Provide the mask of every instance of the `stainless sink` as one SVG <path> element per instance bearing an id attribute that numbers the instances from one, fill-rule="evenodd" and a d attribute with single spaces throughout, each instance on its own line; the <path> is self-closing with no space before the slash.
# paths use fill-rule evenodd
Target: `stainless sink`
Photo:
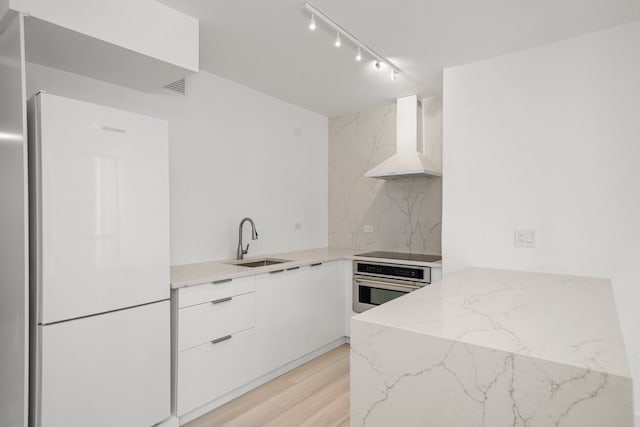
<path id="1" fill-rule="evenodd" d="M 227 263 L 227 264 L 240 266 L 245 267 L 261 267 L 289 262 L 289 260 L 276 259 L 270 258 L 265 258 L 263 259 L 254 260 L 248 261 L 240 261 Z"/>

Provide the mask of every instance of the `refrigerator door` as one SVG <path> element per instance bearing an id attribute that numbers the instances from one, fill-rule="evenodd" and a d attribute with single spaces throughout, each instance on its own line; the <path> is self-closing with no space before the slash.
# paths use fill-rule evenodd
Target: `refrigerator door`
<path id="1" fill-rule="evenodd" d="M 31 120 L 36 119 L 35 135 L 30 138 L 30 156 L 34 156 L 31 179 L 34 184 L 35 200 L 37 260 L 36 273 L 38 302 L 38 323 L 45 324 L 161 300 L 169 298 L 169 227 L 168 136 L 167 123 L 162 120 L 44 93 L 35 95 L 29 110 Z"/>
<path id="2" fill-rule="evenodd" d="M 38 327 L 39 354 L 37 378 L 38 396 L 35 406 L 36 427 L 147 427 L 155 424 L 170 416 L 170 316 L 169 301 L 143 306 L 56 324 Z"/>

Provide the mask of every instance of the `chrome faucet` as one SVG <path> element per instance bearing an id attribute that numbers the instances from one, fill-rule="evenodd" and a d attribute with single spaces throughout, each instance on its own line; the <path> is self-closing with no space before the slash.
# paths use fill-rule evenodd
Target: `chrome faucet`
<path id="1" fill-rule="evenodd" d="M 237 260 L 242 260 L 244 255 L 248 253 L 249 245 L 248 243 L 245 250 L 243 249 L 242 238 L 243 226 L 246 221 L 250 222 L 252 229 L 252 240 L 258 240 L 258 234 L 255 227 L 254 221 L 250 217 L 246 217 L 240 222 L 239 229 L 239 240 L 237 250 L 237 257 L 236 255 Z"/>

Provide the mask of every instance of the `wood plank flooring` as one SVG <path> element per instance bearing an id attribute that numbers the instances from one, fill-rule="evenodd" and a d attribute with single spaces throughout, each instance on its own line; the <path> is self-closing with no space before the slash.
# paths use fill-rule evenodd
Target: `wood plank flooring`
<path id="1" fill-rule="evenodd" d="M 349 427 L 349 346 L 345 344 L 265 384 L 187 424 L 186 427 L 252 427 L 256 426 L 275 427 L 313 427 L 318 426 Z"/>

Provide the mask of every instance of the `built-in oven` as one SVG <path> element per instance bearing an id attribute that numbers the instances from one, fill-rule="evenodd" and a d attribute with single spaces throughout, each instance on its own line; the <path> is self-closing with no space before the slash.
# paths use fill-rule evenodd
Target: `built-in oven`
<path id="1" fill-rule="evenodd" d="M 353 265 L 353 312 L 360 313 L 430 284 L 431 279 L 431 267 L 369 261 L 354 260 Z"/>

